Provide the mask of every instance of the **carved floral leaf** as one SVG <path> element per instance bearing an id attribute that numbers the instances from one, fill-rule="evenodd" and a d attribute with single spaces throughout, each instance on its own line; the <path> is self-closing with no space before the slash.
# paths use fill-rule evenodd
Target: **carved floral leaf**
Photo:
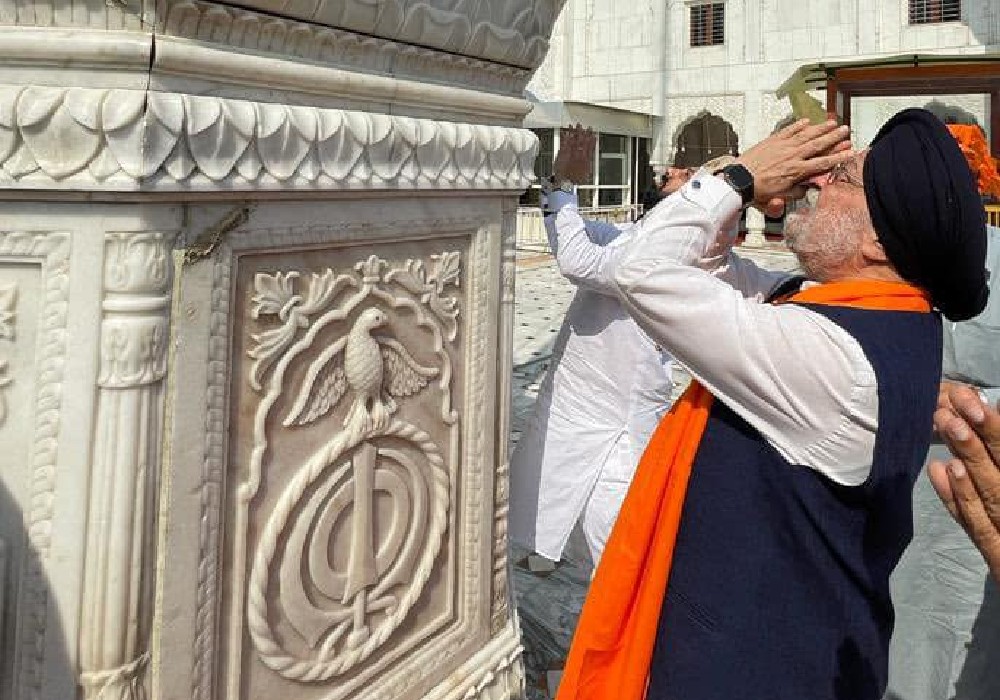
<path id="1" fill-rule="evenodd" d="M 327 306 L 334 296 L 347 286 L 353 286 L 353 281 L 346 276 L 336 277 L 333 270 L 328 268 L 323 274 L 319 275 L 314 273 L 311 277 L 308 293 L 302 307 L 302 313 L 313 314 Z"/>
<path id="2" fill-rule="evenodd" d="M 289 305 L 300 302 L 302 298 L 294 294 L 294 282 L 300 275 L 296 272 L 285 273 L 279 272 L 273 275 L 259 273 L 255 276 L 254 285 L 257 293 L 252 297 L 252 306 L 251 315 L 255 320 L 267 315 L 278 315 L 280 319 L 285 320 Z"/>
<path id="3" fill-rule="evenodd" d="M 413 294 L 422 294 L 428 292 L 428 287 L 426 279 L 426 273 L 423 261 L 419 260 L 409 259 L 404 263 L 402 267 L 392 270 L 386 277 L 386 282 L 393 282 L 397 283 L 405 289 Z"/>
<path id="4" fill-rule="evenodd" d="M 457 307 L 457 301 L 451 297 L 442 297 L 435 294 L 430 294 L 427 300 L 427 304 L 435 315 L 441 322 L 445 332 L 445 336 L 450 342 L 455 340 L 457 333 L 457 320 L 459 313 Z"/>
<path id="5" fill-rule="evenodd" d="M 250 384 L 256 390 L 261 390 L 263 375 L 296 338 L 300 330 L 310 326 L 310 316 L 326 308 L 336 295 L 346 287 L 356 286 L 356 282 L 347 275 L 336 276 L 330 268 L 323 273 L 311 275 L 309 284 L 303 295 L 296 292 L 296 280 L 300 277 L 298 272 L 278 272 L 272 275 L 258 273 L 253 280 L 256 292 L 251 299 L 251 316 L 256 320 L 269 316 L 277 316 L 283 325 L 251 335 L 256 345 L 247 352 L 255 361 L 251 369 Z"/>
<path id="6" fill-rule="evenodd" d="M 0 287 L 0 339 L 14 340 L 14 321 L 16 297 L 16 285 L 5 285 Z M 12 380 L 8 373 L 8 360 L 0 355 L 0 390 L 10 384 Z M 6 402 L 4 396 L 0 392 L 0 425 L 4 422 L 6 415 Z"/>
<path id="7" fill-rule="evenodd" d="M 8 374 L 8 364 L 6 359 L 0 357 L 0 389 L 2 389 L 10 384 L 12 379 Z M 0 425 L 2 425 L 6 417 L 6 401 L 3 394 L 0 392 Z"/>
<path id="8" fill-rule="evenodd" d="M 439 255 L 431 256 L 433 270 L 429 279 L 423 261 L 410 259 L 401 266 L 390 271 L 386 276 L 385 282 L 398 284 L 411 293 L 420 296 L 422 303 L 426 304 L 441 323 L 446 337 L 449 341 L 453 341 L 457 335 L 457 319 L 459 314 L 456 298 L 441 296 L 448 285 L 459 285 L 461 254 L 455 250 Z"/>
<path id="9" fill-rule="evenodd" d="M 366 282 L 376 282 L 380 281 L 381 275 L 381 271 L 387 262 L 373 255 L 356 265 L 356 270 L 361 273 Z"/>
<path id="10" fill-rule="evenodd" d="M 433 255 L 431 259 L 435 264 L 435 269 L 431 278 L 435 283 L 438 293 L 443 293 L 445 287 L 450 284 L 459 285 L 460 267 L 460 253 L 456 251 L 452 251 L 439 255 Z"/>
<path id="11" fill-rule="evenodd" d="M 16 285 L 4 285 L 0 287 L 0 339 L 14 340 L 14 327 L 13 323 L 16 298 Z"/>

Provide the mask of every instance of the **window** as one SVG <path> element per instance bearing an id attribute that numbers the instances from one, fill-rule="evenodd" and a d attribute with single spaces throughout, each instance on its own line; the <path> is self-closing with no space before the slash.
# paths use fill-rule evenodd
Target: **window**
<path id="1" fill-rule="evenodd" d="M 602 133 L 598 138 L 594 176 L 590 182 L 582 183 L 578 190 L 578 197 L 581 207 L 618 207 L 629 203 L 631 180 L 631 143 L 633 139 L 626 136 Z"/>
<path id="2" fill-rule="evenodd" d="M 599 133 L 594 155 L 594 168 L 589 181 L 577 183 L 577 193 L 580 205 L 585 208 L 600 207 L 619 207 L 627 205 L 637 196 L 631 191 L 635 176 L 633 168 L 636 143 L 644 140 L 622 135 Z M 540 180 L 551 176 L 554 158 L 559 146 L 559 134 L 553 129 L 532 130 L 539 138 L 539 151 L 535 165 L 535 172 Z M 533 184 L 520 198 L 520 207 L 540 207 L 540 184 Z M 648 156 L 643 165 L 648 170 Z"/>
<path id="3" fill-rule="evenodd" d="M 601 134 L 599 140 L 598 177 L 599 175 L 598 206 L 618 206 L 627 202 L 630 170 L 629 157 L 629 139 L 624 136 L 605 134 Z"/>
<path id="4" fill-rule="evenodd" d="M 535 164 L 535 173 L 540 181 L 551 177 L 555 151 L 555 129 L 534 129 L 533 131 L 539 140 L 539 149 Z M 520 205 L 535 207 L 540 206 L 540 185 L 536 183 L 530 187 L 520 198 Z"/>
<path id="5" fill-rule="evenodd" d="M 690 8 L 690 46 L 696 47 L 720 45 L 724 44 L 725 8 L 724 3 L 697 4 Z"/>
<path id="6" fill-rule="evenodd" d="M 960 20 L 961 12 L 961 0 L 909 0 L 909 24 L 924 24 L 948 22 L 956 22 Z"/>

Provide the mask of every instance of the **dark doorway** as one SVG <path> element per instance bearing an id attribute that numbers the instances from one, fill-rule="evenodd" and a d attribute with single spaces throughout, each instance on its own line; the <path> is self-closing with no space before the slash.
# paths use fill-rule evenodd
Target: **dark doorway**
<path id="1" fill-rule="evenodd" d="M 708 113 L 697 118 L 688 124 L 681 130 L 677 143 L 677 150 L 674 162 L 674 167 L 699 167 L 708 161 L 723 155 L 738 155 L 738 137 L 732 126 L 721 117 Z"/>

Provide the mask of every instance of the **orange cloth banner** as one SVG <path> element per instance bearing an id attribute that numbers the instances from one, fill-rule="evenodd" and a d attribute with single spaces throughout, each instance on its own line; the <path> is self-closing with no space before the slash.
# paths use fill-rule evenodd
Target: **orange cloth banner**
<path id="1" fill-rule="evenodd" d="M 998 161 L 992 157 L 984 132 L 978 125 L 948 124 L 947 128 L 957 141 L 973 172 L 976 177 L 980 194 L 1000 198 L 1000 173 L 998 173 Z"/>
<path id="2" fill-rule="evenodd" d="M 706 426 L 713 396 L 695 381 L 659 424 L 643 455 L 592 582 L 578 625 L 557 694 L 557 700 L 641 700 L 645 696 L 649 667 L 692 466 Z M 928 312 L 932 309 L 926 292 L 905 283 L 855 280 L 812 286 L 783 301 L 880 310 Z"/>

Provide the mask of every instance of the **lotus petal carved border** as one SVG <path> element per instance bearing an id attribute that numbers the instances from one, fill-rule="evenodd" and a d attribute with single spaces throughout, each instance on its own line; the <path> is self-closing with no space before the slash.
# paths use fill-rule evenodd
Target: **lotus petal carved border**
<path id="1" fill-rule="evenodd" d="M 350 111 L 134 90 L 0 86 L 0 187 L 65 186 L 127 191 L 219 189 L 391 189 L 523 189 L 531 183 L 537 139 L 527 130 Z"/>

